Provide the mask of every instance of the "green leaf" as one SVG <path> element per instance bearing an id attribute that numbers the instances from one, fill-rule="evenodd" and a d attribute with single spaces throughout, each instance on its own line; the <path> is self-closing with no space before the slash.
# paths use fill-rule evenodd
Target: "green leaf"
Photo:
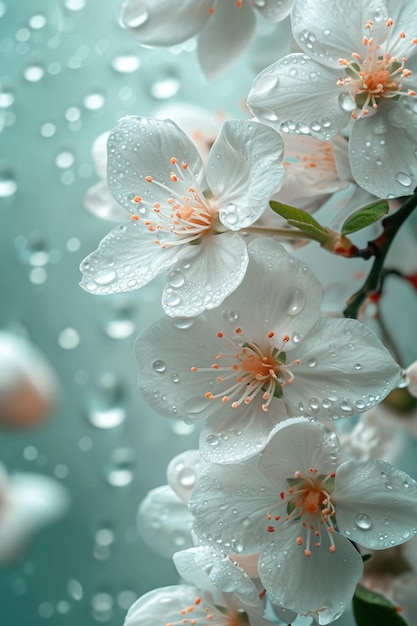
<path id="1" fill-rule="evenodd" d="M 347 218 L 342 227 L 341 234 L 346 235 L 362 229 L 377 221 L 389 212 L 389 203 L 385 200 L 380 200 L 358 210 Z"/>
<path id="2" fill-rule="evenodd" d="M 286 219 L 289 224 L 308 234 L 318 242 L 323 243 L 328 240 L 328 234 L 325 228 L 321 225 L 306 211 L 291 206 L 285 205 L 276 201 L 271 201 L 270 204 L 271 208 L 277 213 Z"/>
<path id="3" fill-rule="evenodd" d="M 353 610 L 357 626 L 408 626 L 403 618 L 398 614 L 397 609 L 393 604 L 382 595 L 373 591 L 369 590 L 361 585 L 357 585 L 353 601 Z"/>

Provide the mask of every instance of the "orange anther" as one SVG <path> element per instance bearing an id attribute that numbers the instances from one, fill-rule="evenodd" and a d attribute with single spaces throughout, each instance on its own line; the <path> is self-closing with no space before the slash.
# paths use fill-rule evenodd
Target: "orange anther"
<path id="1" fill-rule="evenodd" d="M 135 196 L 133 199 L 134 202 L 136 203 L 140 203 L 142 200 L 142 198 L 138 196 Z"/>
<path id="2" fill-rule="evenodd" d="M 145 181 L 151 183 L 149 182 L 153 182 L 153 180 L 152 176 L 146 176 L 145 179 Z"/>
<path id="3" fill-rule="evenodd" d="M 134 214 L 130 216 L 132 220 L 135 220 L 136 221 L 140 219 L 138 215 Z"/>

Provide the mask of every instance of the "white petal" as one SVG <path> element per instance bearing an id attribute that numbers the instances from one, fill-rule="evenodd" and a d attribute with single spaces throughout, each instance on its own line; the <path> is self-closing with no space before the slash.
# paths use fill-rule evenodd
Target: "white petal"
<path id="1" fill-rule="evenodd" d="M 195 519 L 193 529 L 199 539 L 205 544 L 209 543 L 236 555 L 256 553 L 269 539 L 267 514 L 276 504 L 280 491 L 288 486 L 285 480 L 280 481 L 260 473 L 257 467 L 257 457 L 241 463 L 228 465 L 211 465 L 201 476 L 193 492 L 189 505 Z"/>
<path id="2" fill-rule="evenodd" d="M 101 181 L 88 189 L 84 198 L 84 205 L 86 209 L 98 218 L 111 221 L 121 222 L 126 220 L 128 215 L 123 207 L 114 199 L 109 190 L 106 182 Z"/>
<path id="3" fill-rule="evenodd" d="M 350 59 L 353 52 L 362 54 L 363 48 L 362 39 L 366 33 L 365 26 L 369 19 L 373 21 L 372 35 L 375 37 L 379 35 L 378 41 L 380 42 L 382 34 L 385 40 L 388 30 L 385 25 L 389 16 L 385 4 L 382 0 L 368 0 L 364 3 L 353 0 L 295 0 L 292 16 L 293 32 L 296 41 L 303 50 L 320 62 L 336 69 L 340 68 L 339 59 L 344 58 Z M 343 68 L 340 73 L 343 74 Z"/>
<path id="4" fill-rule="evenodd" d="M 100 295 L 113 293 L 130 291 L 143 286 L 168 267 L 176 260 L 177 251 L 176 247 L 164 249 L 155 244 L 155 235 L 139 220 L 120 225 L 109 233 L 100 243 L 98 249 L 85 258 L 79 267 L 84 276 L 81 285 L 86 291 Z M 164 233 L 157 233 L 159 238 L 164 237 Z"/>
<path id="5" fill-rule="evenodd" d="M 184 503 L 188 503 L 191 493 L 200 474 L 207 465 L 201 457 L 199 450 L 187 450 L 173 458 L 169 464 L 167 470 L 167 478 L 170 486 Z"/>
<path id="6" fill-rule="evenodd" d="M 214 196 L 214 201 L 219 210 L 219 216 L 222 223 L 231 230 L 239 230 L 250 226 L 265 210 L 273 193 L 280 185 L 284 175 L 284 169 L 282 165 L 283 143 L 281 136 L 271 128 L 253 121 L 230 121 L 224 123 L 210 153 L 207 171 L 207 179 Z"/>
<path id="7" fill-rule="evenodd" d="M 248 262 L 248 255 L 245 241 L 236 233 L 223 233 L 223 234 L 204 237 L 200 244 L 191 246 L 182 246 L 181 254 L 168 277 L 168 281 L 162 296 L 162 305 L 166 314 L 172 317 L 188 317 L 195 316 L 206 310 L 218 307 L 228 295 L 235 290 L 244 278 Z"/>
<path id="8" fill-rule="evenodd" d="M 258 453 L 265 447 L 270 433 L 277 423 L 286 417 L 285 403 L 280 399 L 273 399 L 268 412 L 264 413 L 261 405 L 265 402 L 262 398 L 262 393 L 259 393 L 249 405 L 243 404 L 236 409 L 231 408 L 229 403 L 228 411 L 219 409 L 206 421 L 200 436 L 200 448 L 202 457 L 209 463 L 220 463 L 225 464 L 234 463 L 248 459 Z"/>
<path id="9" fill-rule="evenodd" d="M 265 0 L 265 2 L 261 1 L 251 0 L 254 7 L 257 10 L 263 15 L 263 17 L 269 20 L 278 22 L 284 20 L 290 13 L 294 3 L 294 0 Z"/>
<path id="10" fill-rule="evenodd" d="M 107 176 L 107 143 L 109 136 L 110 132 L 107 131 L 100 134 L 95 140 L 92 147 L 92 155 L 96 171 L 99 177 L 104 180 Z"/>
<path id="11" fill-rule="evenodd" d="M 227 336 L 232 336 L 237 326 L 241 327 L 243 334 L 262 346 L 265 342 L 268 333 L 274 330 L 277 346 L 282 347 L 282 336 L 287 335 L 291 336 L 287 346 L 294 346 L 293 337 L 299 334 L 304 336 L 317 320 L 319 312 L 322 294 L 322 287 L 305 264 L 290 256 L 283 247 L 271 238 L 262 237 L 254 240 L 248 245 L 249 263 L 245 278 L 241 285 L 224 303 L 221 310 L 224 328 L 220 328 Z"/>
<path id="12" fill-rule="evenodd" d="M 255 585 L 246 573 L 224 553 L 216 549 L 205 547 L 199 547 L 176 553 L 173 560 L 179 573 L 186 582 L 192 583 L 206 589 L 212 584 L 224 593 L 235 593 L 242 597 L 245 601 L 261 608 L 262 604 L 259 598 L 258 592 Z"/>
<path id="13" fill-rule="evenodd" d="M 396 104 L 395 103 L 389 116 L 387 109 L 390 104 L 381 103 L 373 115 L 359 119 L 353 125 L 349 143 L 350 161 L 353 176 L 357 183 L 365 189 L 380 198 L 390 198 L 411 195 L 417 184 L 417 157 L 414 148 L 417 138 L 417 132 L 415 128 L 399 128 L 391 125 L 390 118 L 395 117 Z"/>
<path id="14" fill-rule="evenodd" d="M 335 434 L 304 418 L 294 418 L 286 420 L 277 426 L 271 434 L 268 444 L 263 452 L 259 462 L 259 469 L 266 476 L 277 476 L 293 478 L 295 472 L 299 471 L 304 475 L 308 475 L 309 468 L 317 469 L 320 474 L 328 474 L 334 471 L 338 464 L 337 456 L 338 446 L 338 441 Z"/>
<path id="15" fill-rule="evenodd" d="M 210 18 L 209 10 L 213 3 L 212 0 L 183 0 L 179 3 L 168 0 L 128 0 L 123 8 L 122 21 L 127 30 L 139 43 L 151 46 L 169 46 L 183 42 L 198 33 Z"/>
<path id="16" fill-rule="evenodd" d="M 190 585 L 178 585 L 152 590 L 140 598 L 131 606 L 125 619 L 124 626 L 164 626 L 168 623 L 177 623 L 182 611 L 186 611 L 188 607 L 193 606 L 193 619 L 196 619 L 197 623 L 206 621 L 207 609 L 213 614 L 213 621 L 220 626 L 227 626 L 229 618 L 225 615 L 214 605 L 212 596 L 209 592 Z"/>
<path id="17" fill-rule="evenodd" d="M 214 80 L 226 72 L 246 48 L 254 33 L 256 21 L 252 7 L 247 2 L 243 2 L 241 7 L 237 7 L 235 2 L 221 2 L 216 2 L 214 14 L 211 20 L 207 24 L 198 37 L 198 57 L 202 69 L 209 80 Z"/>
<path id="18" fill-rule="evenodd" d="M 2 486 L 2 509 L 0 521 L 0 563 L 6 562 L 18 555 L 19 551 L 26 543 L 31 534 L 57 519 L 67 510 L 69 503 L 68 494 L 61 484 L 46 476 L 22 473 L 11 476 Z M 0 470 L 2 474 L 4 469 L 0 466 Z M 3 475 L 1 481 L 6 481 Z"/>
<path id="19" fill-rule="evenodd" d="M 351 543 L 338 533 L 334 533 L 335 552 L 331 553 L 323 542 L 320 548 L 312 547 L 312 554 L 308 558 L 304 553 L 303 547 L 296 544 L 296 538 L 302 529 L 301 524 L 295 523 L 279 529 L 276 540 L 264 549 L 260 556 L 259 567 L 260 578 L 271 600 L 298 613 L 313 614 L 319 624 L 328 624 L 338 618 L 352 599 L 356 585 L 360 578 L 363 568 L 361 557 Z"/>
<path id="20" fill-rule="evenodd" d="M 340 89 L 336 83 L 339 76 L 337 71 L 329 69 L 300 53 L 294 53 L 286 56 L 264 70 L 257 77 L 249 94 L 247 103 L 254 116 L 265 123 L 285 132 L 292 132 L 302 134 L 309 134 L 320 139 L 329 139 L 350 122 L 350 113 L 343 110 L 339 104 Z"/>
<path id="21" fill-rule="evenodd" d="M 294 384 L 285 386 L 283 396 L 289 407 L 289 414 L 297 415 L 301 413 L 321 419 L 329 419 L 351 415 L 365 411 L 381 401 L 392 389 L 396 388 L 401 378 L 401 370 L 375 333 L 362 323 L 352 319 L 321 318 L 302 341 L 299 347 L 287 355 L 287 362 L 295 358 L 300 359 L 300 363 L 292 368 L 295 378 Z"/>
<path id="22" fill-rule="evenodd" d="M 403 543 L 417 534 L 417 483 L 404 472 L 381 460 L 370 460 L 365 463 L 359 464 L 351 460 L 338 467 L 332 499 L 336 507 L 336 515 L 339 531 L 361 545 L 371 549 L 385 549 Z"/>
<path id="23" fill-rule="evenodd" d="M 154 551 L 163 556 L 169 558 L 179 549 L 189 547 L 193 545 L 191 533 L 193 518 L 186 506 L 168 485 L 164 485 L 151 490 L 140 504 L 137 515 L 137 524 L 138 530 L 143 539 Z"/>
<path id="24" fill-rule="evenodd" d="M 121 119 L 111 132 L 108 143 L 108 186 L 117 201 L 130 212 L 144 215 L 149 212 L 153 213 L 153 204 L 158 203 L 164 208 L 169 197 L 178 198 L 187 193 L 193 176 L 200 183 L 204 183 L 203 165 L 197 150 L 185 133 L 171 120 L 156 120 L 144 117 L 128 116 Z M 186 162 L 188 166 L 186 183 L 172 181 L 171 174 L 175 168 L 169 160 L 173 157 L 177 159 L 179 164 Z M 144 201 L 139 204 L 133 200 L 139 196 Z M 145 177 L 151 177 L 154 182 L 146 182 Z"/>

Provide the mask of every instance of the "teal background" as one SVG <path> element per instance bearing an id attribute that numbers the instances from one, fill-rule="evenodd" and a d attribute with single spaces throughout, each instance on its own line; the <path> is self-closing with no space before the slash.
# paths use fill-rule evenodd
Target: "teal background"
<path id="1" fill-rule="evenodd" d="M 72 502 L 68 514 L 36 535 L 25 551 L 24 558 L 0 572 L 0 626 L 87 625 L 98 623 L 121 626 L 126 610 L 136 597 L 152 588 L 177 582 L 172 563 L 155 555 L 138 536 L 135 519 L 138 503 L 150 489 L 166 482 L 165 467 L 174 454 L 196 445 L 197 437 L 190 427 L 161 418 L 142 402 L 136 389 L 136 367 L 132 346 L 137 332 L 162 313 L 159 302 L 163 278 L 138 292 L 106 298 L 89 295 L 79 287 L 79 263 L 114 225 L 91 216 L 82 205 L 86 189 L 98 180 L 91 157 L 91 145 L 98 134 L 111 128 L 120 117 L 127 114 L 151 115 L 157 107 L 172 102 L 185 101 L 242 116 L 241 106 L 254 74 L 242 62 L 230 75 L 210 86 L 200 72 L 191 43 L 173 50 L 142 49 L 124 32 L 119 20 L 121 2 L 97 0 L 1 0 L 0 7 L 0 327 L 29 338 L 43 352 L 59 379 L 61 391 L 55 414 L 39 427 L 25 432 L 0 435 L 0 458 L 11 472 L 34 472 L 53 476 L 67 487 Z M 104 421 L 123 419 L 117 427 L 95 428 L 88 417 L 96 409 L 102 411 Z M 110 321 L 119 322 L 123 338 L 108 337 Z M 116 68 L 137 64 L 139 68 L 129 73 Z M 64 330 L 73 348 L 62 348 Z"/>

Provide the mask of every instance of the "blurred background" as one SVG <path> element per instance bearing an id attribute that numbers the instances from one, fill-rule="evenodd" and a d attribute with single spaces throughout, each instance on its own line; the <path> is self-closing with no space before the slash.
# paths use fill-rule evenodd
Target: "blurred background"
<path id="1" fill-rule="evenodd" d="M 125 296 L 95 297 L 79 288 L 79 263 L 114 225 L 89 214 L 82 204 L 87 189 L 98 181 L 91 154 L 93 140 L 125 114 L 150 115 L 163 104 L 187 102 L 242 117 L 241 106 L 256 71 L 243 60 L 230 75 L 210 86 L 198 68 L 193 41 L 169 50 L 141 49 L 120 26 L 120 0 L 0 0 L 0 334 L 1 373 L 24 369 L 23 381 L 33 393 L 40 384 L 40 407 L 22 419 L 20 428 L 3 423 L 0 433 L 0 460 L 10 474 L 29 473 L 48 476 L 63 485 L 69 497 L 69 510 L 38 532 L 8 562 L 0 564 L 1 626 L 86 625 L 98 623 L 121 626 L 126 610 L 136 597 L 152 588 L 177 582 L 172 563 L 157 556 L 141 541 L 136 528 L 137 506 L 148 490 L 166 482 L 165 469 L 172 456 L 197 444 L 197 436 L 189 425 L 169 421 L 157 415 L 143 403 L 136 389 L 136 365 L 132 348 L 136 334 L 162 312 L 159 302 L 163 280 Z M 3 422 L 15 419 L 3 413 Z"/>

